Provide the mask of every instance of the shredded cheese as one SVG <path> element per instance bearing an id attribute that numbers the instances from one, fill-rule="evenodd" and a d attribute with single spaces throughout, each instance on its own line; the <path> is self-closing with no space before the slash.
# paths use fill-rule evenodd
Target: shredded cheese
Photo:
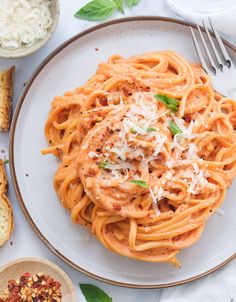
<path id="1" fill-rule="evenodd" d="M 225 215 L 224 214 L 224 210 L 220 208 L 218 208 L 214 210 L 214 213 L 219 214 L 221 216 Z"/>
<path id="2" fill-rule="evenodd" d="M 90 151 L 88 154 L 89 157 L 92 158 L 98 158 L 99 156 L 96 152 Z"/>
<path id="3" fill-rule="evenodd" d="M 15 49 L 19 48 L 23 46 L 28 47 L 32 45 L 37 41 L 45 37 L 52 23 L 52 19 L 50 11 L 50 0 L 0 0 L 0 47 L 7 49 Z"/>
<path id="4" fill-rule="evenodd" d="M 148 163 L 157 160 L 160 153 L 164 153 L 166 149 L 166 142 L 170 139 L 166 134 L 162 132 L 157 122 L 161 115 L 158 111 L 158 107 L 151 102 L 149 103 L 149 96 L 144 93 L 138 92 L 133 95 L 136 104 L 131 105 L 125 115 L 119 128 L 118 138 L 113 145 L 104 147 L 106 151 L 104 155 L 109 162 L 109 169 L 115 178 L 120 178 L 127 177 L 130 172 L 134 179 L 138 171 L 136 165 L 132 164 L 132 160 L 139 160 L 140 167 L 144 170 L 148 170 Z M 210 186 L 205 173 L 201 168 L 199 164 L 201 160 L 198 155 L 197 145 L 193 142 L 196 135 L 194 133 L 195 121 L 191 121 L 188 126 L 184 119 L 180 118 L 175 115 L 171 115 L 171 117 L 166 117 L 166 121 L 162 124 L 167 131 L 169 131 L 169 121 L 173 119 L 177 126 L 181 129 L 182 133 L 175 135 L 172 142 L 170 141 L 171 149 L 176 148 L 174 157 L 170 157 L 164 161 L 169 170 L 158 185 L 153 188 L 149 188 L 150 194 L 153 201 L 153 208 L 158 215 L 159 211 L 157 206 L 157 202 L 165 197 L 165 192 L 164 188 L 166 181 L 171 182 L 175 180 L 175 172 L 180 173 L 184 182 L 188 184 L 188 192 L 192 194 L 198 194 L 206 186 Z M 141 141 L 146 141 L 154 146 L 151 148 L 152 153 L 147 154 L 145 151 L 145 143 L 143 146 Z M 97 153 L 90 152 L 89 157 L 97 157 Z M 110 155 L 111 154 L 117 156 L 115 163 Z M 154 128 L 156 131 L 148 131 L 149 127 Z"/>
<path id="5" fill-rule="evenodd" d="M 206 178 L 208 175 L 204 173 L 204 171 L 198 168 L 197 169 L 198 170 L 187 169 L 184 173 L 183 171 L 182 176 L 186 177 L 188 181 L 189 185 L 189 187 L 187 190 L 189 193 L 196 194 L 200 192 L 202 188 L 208 185 L 208 182 Z M 194 167 L 196 168 L 196 166 Z"/>
<path id="6" fill-rule="evenodd" d="M 153 201 L 153 208 L 155 212 L 156 215 L 159 216 L 161 214 L 158 208 L 157 204 L 158 200 L 155 196 L 153 190 L 152 191 L 151 186 L 149 189 L 150 195 Z"/>

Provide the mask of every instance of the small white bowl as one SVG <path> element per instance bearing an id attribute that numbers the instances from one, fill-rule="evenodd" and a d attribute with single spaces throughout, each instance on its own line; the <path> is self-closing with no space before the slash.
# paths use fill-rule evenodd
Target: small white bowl
<path id="1" fill-rule="evenodd" d="M 26 56 L 30 55 L 38 50 L 46 44 L 53 34 L 57 26 L 59 18 L 60 13 L 60 9 L 59 0 L 51 0 L 51 4 L 50 9 L 52 19 L 52 23 L 45 37 L 44 38 L 37 41 L 31 46 L 27 47 L 22 47 L 15 49 L 7 49 L 0 47 L 0 57 L 7 58 L 17 58 Z"/>
<path id="2" fill-rule="evenodd" d="M 60 282 L 61 286 L 62 300 L 64 302 L 77 302 L 77 298 L 74 287 L 71 280 L 65 272 L 59 267 L 53 263 L 47 260 L 38 258 L 23 258 L 11 262 L 4 266 L 0 268 L 0 290 L 1 294 L 6 288 L 7 290 L 8 281 L 13 279 L 18 280 L 26 271 L 32 275 L 37 273 L 42 272 L 46 275 L 48 275 L 56 281 Z"/>

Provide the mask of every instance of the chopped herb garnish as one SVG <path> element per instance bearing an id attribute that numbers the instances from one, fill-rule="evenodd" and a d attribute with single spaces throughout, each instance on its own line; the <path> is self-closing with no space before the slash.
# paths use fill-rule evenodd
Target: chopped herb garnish
<path id="1" fill-rule="evenodd" d="M 179 105 L 179 101 L 177 99 L 171 98 L 165 95 L 158 94 L 153 96 L 155 97 L 155 98 L 162 103 L 169 109 L 172 111 L 170 112 L 177 112 L 178 110 Z"/>
<path id="2" fill-rule="evenodd" d="M 170 121 L 169 125 L 170 127 L 170 131 L 174 136 L 178 134 L 182 133 L 182 130 L 176 125 L 174 121 Z"/>
<path id="3" fill-rule="evenodd" d="M 134 134 L 138 132 L 133 128 L 130 128 L 130 132 Z"/>
<path id="4" fill-rule="evenodd" d="M 144 188 L 148 188 L 148 183 L 146 181 L 140 180 L 131 180 L 130 182 L 139 186 L 143 187 Z"/>
<path id="5" fill-rule="evenodd" d="M 150 127 L 148 127 L 147 130 L 147 132 L 157 132 L 156 128 Z"/>
<path id="6" fill-rule="evenodd" d="M 105 160 L 101 162 L 98 164 L 98 166 L 99 168 L 104 169 L 108 169 L 110 164 L 109 163 L 109 162 Z"/>
<path id="7" fill-rule="evenodd" d="M 2 163 L 7 164 L 9 163 L 9 160 L 3 160 L 5 161 Z"/>
<path id="8" fill-rule="evenodd" d="M 157 132 L 156 128 L 150 127 L 149 126 L 146 130 L 148 132 Z M 134 134 L 138 133 L 137 132 L 134 128 L 130 128 L 130 132 Z M 141 128 L 141 127 L 139 128 L 145 131 L 145 129 L 146 128 Z"/>

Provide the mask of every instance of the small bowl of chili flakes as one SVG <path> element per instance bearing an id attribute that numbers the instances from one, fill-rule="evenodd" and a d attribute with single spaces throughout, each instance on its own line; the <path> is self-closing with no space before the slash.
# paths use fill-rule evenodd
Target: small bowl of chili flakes
<path id="1" fill-rule="evenodd" d="M 0 269 L 0 302 L 77 302 L 76 294 L 72 282 L 66 273 L 58 266 L 48 260 L 36 258 L 23 258 L 9 263 Z"/>

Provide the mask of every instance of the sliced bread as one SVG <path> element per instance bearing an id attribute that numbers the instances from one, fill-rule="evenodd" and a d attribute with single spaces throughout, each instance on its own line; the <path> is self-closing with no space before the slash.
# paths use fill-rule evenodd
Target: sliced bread
<path id="1" fill-rule="evenodd" d="M 5 170 L 4 163 L 1 159 L 0 161 L 0 246 L 2 245 L 9 239 L 14 227 L 13 216 L 13 212 L 11 204 L 9 200 L 6 195 L 8 187 L 7 177 L 6 174 Z"/>
<path id="2" fill-rule="evenodd" d="M 7 70 L 0 72 L 0 131 L 8 131 L 10 127 L 11 115 L 12 104 L 13 92 L 14 77 L 15 69 L 15 65 Z"/>

